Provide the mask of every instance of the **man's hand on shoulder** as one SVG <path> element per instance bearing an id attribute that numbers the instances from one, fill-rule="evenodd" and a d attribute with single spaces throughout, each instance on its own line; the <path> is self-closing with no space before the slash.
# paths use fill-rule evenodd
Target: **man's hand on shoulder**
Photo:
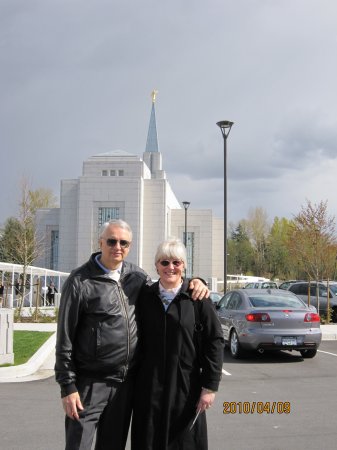
<path id="1" fill-rule="evenodd" d="M 210 292 L 207 286 L 202 280 L 197 278 L 194 278 L 190 281 L 189 285 L 189 289 L 193 291 L 191 295 L 193 300 L 203 300 L 204 298 L 208 298 Z"/>

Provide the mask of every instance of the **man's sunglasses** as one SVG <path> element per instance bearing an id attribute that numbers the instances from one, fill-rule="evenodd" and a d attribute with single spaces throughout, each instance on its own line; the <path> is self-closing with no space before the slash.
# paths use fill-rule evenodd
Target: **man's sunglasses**
<path id="1" fill-rule="evenodd" d="M 172 263 L 175 267 L 179 267 L 182 263 L 182 261 L 176 260 L 172 261 L 164 260 L 159 262 L 163 267 L 167 267 L 168 266 Z"/>
<path id="2" fill-rule="evenodd" d="M 119 243 L 121 248 L 127 248 L 130 246 L 130 242 L 126 240 L 120 240 L 112 238 L 107 238 L 109 239 L 104 239 L 109 247 L 114 247 Z"/>

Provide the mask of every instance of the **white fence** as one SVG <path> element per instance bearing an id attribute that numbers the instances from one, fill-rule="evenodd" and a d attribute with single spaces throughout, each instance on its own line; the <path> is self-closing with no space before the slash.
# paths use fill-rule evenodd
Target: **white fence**
<path id="1" fill-rule="evenodd" d="M 270 281 L 270 279 L 262 277 L 252 276 L 242 275 L 236 274 L 238 275 L 233 275 L 227 274 L 227 289 L 230 290 L 241 287 L 244 287 L 247 283 L 252 282 L 259 282 Z M 224 288 L 224 284 L 223 280 L 218 280 L 217 283 L 217 289 L 215 289 L 219 292 L 223 292 Z"/>
<path id="2" fill-rule="evenodd" d="M 53 282 L 58 293 L 60 293 L 63 281 L 68 277 L 69 273 L 31 266 L 27 266 L 26 269 L 27 278 L 29 282 L 26 284 L 25 297 L 23 300 L 23 306 L 28 307 L 35 306 L 37 301 L 40 306 L 48 306 L 47 295 L 48 285 Z M 3 292 L 0 296 L 0 306 L 12 308 L 17 306 L 19 299 L 22 299 L 22 289 L 18 283 L 21 278 L 23 271 L 23 265 L 0 262 L 0 280 L 3 287 Z M 55 294 L 55 306 L 58 306 L 59 295 Z M 39 298 L 36 297 L 39 293 Z"/>

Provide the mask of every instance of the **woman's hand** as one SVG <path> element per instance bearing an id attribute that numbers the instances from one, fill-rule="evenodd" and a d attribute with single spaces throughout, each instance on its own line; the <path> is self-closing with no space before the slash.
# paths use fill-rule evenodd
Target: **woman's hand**
<path id="1" fill-rule="evenodd" d="M 215 398 L 215 394 L 214 392 L 210 392 L 206 389 L 202 389 L 201 393 L 197 406 L 197 410 L 201 409 L 199 410 L 202 412 L 208 409 L 212 406 L 213 403 Z"/>

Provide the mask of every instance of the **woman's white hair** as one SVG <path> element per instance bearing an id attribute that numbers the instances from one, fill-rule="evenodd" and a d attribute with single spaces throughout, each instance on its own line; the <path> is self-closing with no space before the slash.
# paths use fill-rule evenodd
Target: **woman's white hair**
<path id="1" fill-rule="evenodd" d="M 170 259 L 178 260 L 183 261 L 186 270 L 187 267 L 187 262 L 186 249 L 183 243 L 178 239 L 174 238 L 170 238 L 162 242 L 158 247 L 155 256 L 155 264 L 161 260 Z"/>

